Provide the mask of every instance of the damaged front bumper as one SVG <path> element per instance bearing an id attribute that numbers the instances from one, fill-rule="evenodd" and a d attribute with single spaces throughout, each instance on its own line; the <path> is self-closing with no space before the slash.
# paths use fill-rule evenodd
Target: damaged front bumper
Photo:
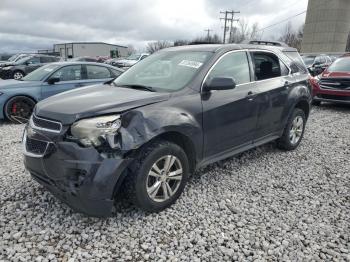
<path id="1" fill-rule="evenodd" d="M 113 205 L 113 199 L 117 186 L 119 186 L 121 177 L 127 167 L 132 160 L 131 158 L 105 158 L 93 147 L 84 148 L 73 142 L 58 141 L 45 135 L 43 132 L 39 132 L 27 125 L 23 138 L 24 163 L 26 168 L 31 174 L 34 179 L 75 210 L 93 216 L 101 217 L 110 215 Z"/>

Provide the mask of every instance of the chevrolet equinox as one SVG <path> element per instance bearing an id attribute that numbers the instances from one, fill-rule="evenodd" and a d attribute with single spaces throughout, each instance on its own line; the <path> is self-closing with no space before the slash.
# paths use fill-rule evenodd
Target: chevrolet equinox
<path id="1" fill-rule="evenodd" d="M 297 51 L 287 46 L 247 45 L 205 45 L 176 47 L 162 50 L 141 61 L 113 81 L 103 84 L 80 88 L 53 96 L 38 103 L 25 129 L 23 137 L 24 163 L 26 168 L 34 179 L 75 210 L 94 216 L 110 216 L 117 194 L 124 194 L 138 207 L 149 212 L 158 212 L 172 205 L 181 194 L 189 177 L 196 169 L 274 140 L 278 147 L 285 150 L 294 150 L 302 140 L 311 102 L 311 87 L 307 70 Z"/>

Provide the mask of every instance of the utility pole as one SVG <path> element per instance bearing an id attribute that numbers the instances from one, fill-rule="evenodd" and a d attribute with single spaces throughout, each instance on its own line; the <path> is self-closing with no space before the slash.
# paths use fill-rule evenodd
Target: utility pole
<path id="1" fill-rule="evenodd" d="M 207 33 L 207 39 L 209 43 L 210 35 L 210 31 L 213 31 L 210 29 L 205 29 L 204 31 L 208 32 Z"/>
<path id="2" fill-rule="evenodd" d="M 229 28 L 230 28 L 230 38 L 231 38 L 233 27 L 233 22 L 235 21 L 239 21 L 239 19 L 234 19 L 234 15 L 240 13 L 240 11 L 229 11 L 225 10 L 227 11 L 221 11 L 220 14 L 224 14 L 225 15 L 224 18 L 220 18 L 220 20 L 224 20 L 224 27 L 223 44 L 227 43 L 226 42 L 226 33 Z M 230 27 L 227 26 L 228 21 L 230 23 Z"/>

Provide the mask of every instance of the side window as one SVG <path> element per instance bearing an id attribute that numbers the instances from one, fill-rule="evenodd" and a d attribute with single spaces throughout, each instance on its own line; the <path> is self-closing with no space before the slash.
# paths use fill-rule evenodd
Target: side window
<path id="1" fill-rule="evenodd" d="M 38 57 L 33 57 L 27 61 L 29 65 L 30 64 L 39 64 L 40 62 L 40 58 Z"/>
<path id="2" fill-rule="evenodd" d="M 322 57 L 319 57 L 319 56 L 315 58 L 314 64 L 317 65 L 323 64 L 322 63 Z"/>
<path id="3" fill-rule="evenodd" d="M 119 77 L 117 76 L 121 75 L 122 72 L 118 71 L 119 70 L 110 69 L 112 76 L 113 77 Z"/>
<path id="4" fill-rule="evenodd" d="M 82 70 L 81 69 L 81 65 L 73 65 L 69 66 L 66 66 L 56 71 L 50 78 L 59 78 L 61 82 L 62 81 L 68 81 L 81 80 L 82 78 L 81 74 Z"/>
<path id="5" fill-rule="evenodd" d="M 255 77 L 256 80 L 263 80 L 272 78 L 279 77 L 283 74 L 280 61 L 278 57 L 272 53 L 264 52 L 252 52 L 252 57 L 254 65 Z"/>
<path id="6" fill-rule="evenodd" d="M 209 74 L 208 77 L 212 78 L 217 77 L 229 77 L 234 79 L 237 84 L 242 84 L 250 82 L 250 75 L 249 64 L 246 52 L 240 51 L 242 52 L 234 52 L 224 55 L 219 61 L 213 68 Z"/>
<path id="7" fill-rule="evenodd" d="M 289 68 L 280 60 L 281 75 L 282 76 L 290 75 L 289 74 Z"/>
<path id="8" fill-rule="evenodd" d="M 40 57 L 41 64 L 42 63 L 50 63 L 51 62 L 51 58 L 49 57 Z"/>
<path id="9" fill-rule="evenodd" d="M 100 66 L 90 65 L 86 65 L 87 71 L 87 79 L 98 79 L 111 78 L 111 74 L 108 68 Z"/>

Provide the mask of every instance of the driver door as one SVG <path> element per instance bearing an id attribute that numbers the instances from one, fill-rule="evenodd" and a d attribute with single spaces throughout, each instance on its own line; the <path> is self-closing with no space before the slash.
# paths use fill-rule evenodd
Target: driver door
<path id="1" fill-rule="evenodd" d="M 52 74 L 44 83 L 42 87 L 42 99 L 49 97 L 56 94 L 76 88 L 80 87 L 82 86 L 81 82 L 83 81 L 82 78 L 83 77 L 82 70 L 82 66 L 80 65 L 70 65 L 62 67 Z M 53 84 L 49 84 L 48 81 L 51 78 L 57 78 L 60 80 L 59 81 Z"/>
<path id="2" fill-rule="evenodd" d="M 221 57 L 208 74 L 207 79 L 215 77 L 230 77 L 234 79 L 236 83 L 236 87 L 231 90 L 224 90 L 212 91 L 208 94 L 202 93 L 203 118 L 204 140 L 204 158 L 217 157 L 224 154 L 244 146 L 251 144 L 255 137 L 259 106 L 256 95 L 259 91 L 255 83 L 251 81 L 251 77 L 250 66 L 247 52 L 243 51 L 233 51 L 225 54 Z"/>

